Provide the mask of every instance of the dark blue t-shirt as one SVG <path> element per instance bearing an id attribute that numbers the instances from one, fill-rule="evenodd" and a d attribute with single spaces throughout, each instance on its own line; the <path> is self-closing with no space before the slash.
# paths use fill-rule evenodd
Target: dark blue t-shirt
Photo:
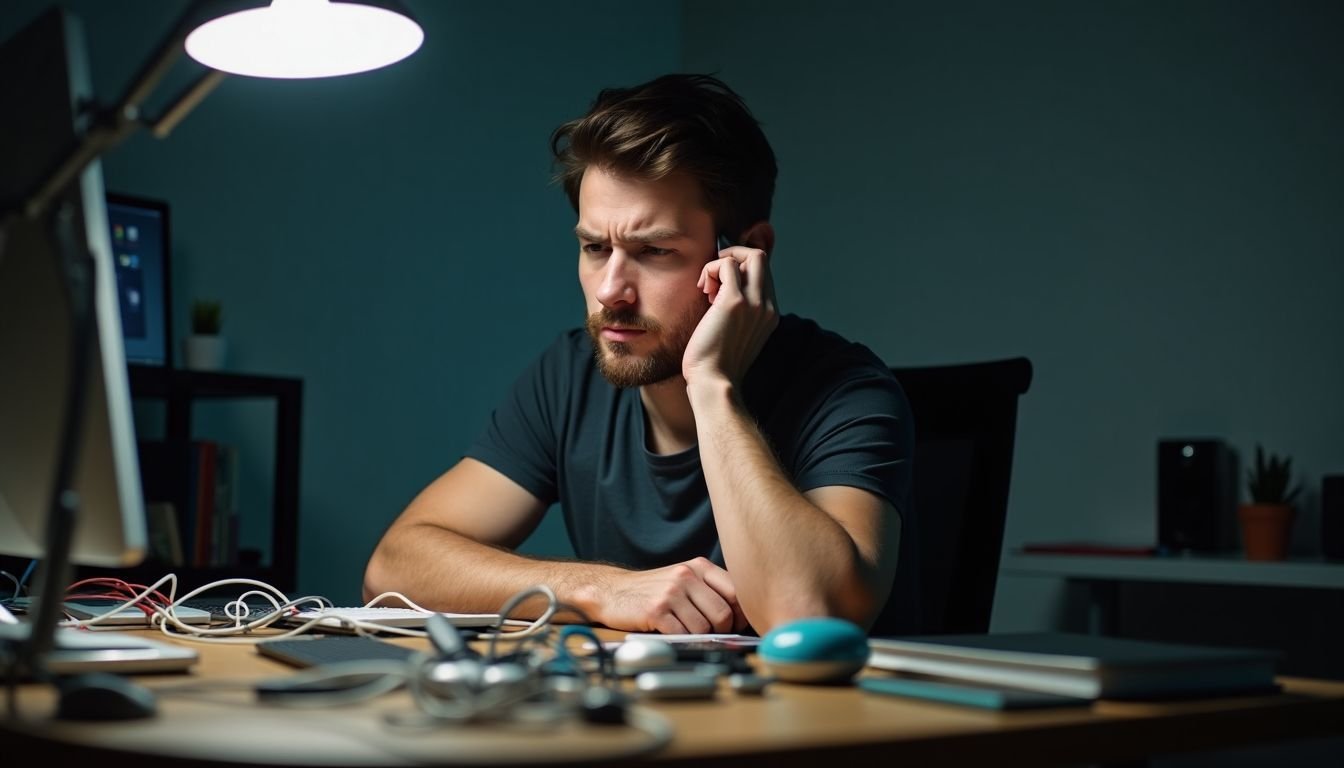
<path id="1" fill-rule="evenodd" d="M 646 448 L 644 410 L 638 389 L 618 389 L 606 381 L 596 366 L 591 340 L 583 328 L 563 333 L 517 381 L 467 455 L 500 471 L 546 504 L 559 502 L 576 556 L 642 570 L 705 556 L 722 566 L 723 559 L 697 447 L 673 455 L 655 455 Z M 908 403 L 889 368 L 868 349 L 794 315 L 784 315 L 742 383 L 742 401 L 768 441 L 784 471 L 799 491 L 834 485 L 859 487 L 886 498 L 902 518 L 901 570 L 913 566 L 913 528 L 909 510 L 913 432 Z"/>

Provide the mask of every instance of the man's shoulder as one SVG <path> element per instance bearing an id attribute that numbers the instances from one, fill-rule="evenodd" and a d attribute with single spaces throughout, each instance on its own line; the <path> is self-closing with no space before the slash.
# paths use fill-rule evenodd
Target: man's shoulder
<path id="1" fill-rule="evenodd" d="M 863 343 L 824 327 L 812 319 L 792 314 L 781 315 L 779 325 L 766 346 L 780 362 L 788 361 L 791 366 L 802 364 L 814 365 L 826 361 L 846 367 L 867 367 L 889 372 L 889 368 L 876 353 Z"/>
<path id="2" fill-rule="evenodd" d="M 593 353 L 590 339 L 586 329 L 579 327 L 562 330 L 554 336 L 549 344 L 538 354 L 538 365 L 544 368 L 557 369 L 580 373 L 592 368 Z"/>
<path id="3" fill-rule="evenodd" d="M 521 375 L 521 380 L 555 409 L 566 403 L 587 402 L 613 389 L 602 375 L 596 363 L 591 338 L 585 328 L 571 328 L 556 333 L 548 344 L 534 357 L 534 361 Z"/>

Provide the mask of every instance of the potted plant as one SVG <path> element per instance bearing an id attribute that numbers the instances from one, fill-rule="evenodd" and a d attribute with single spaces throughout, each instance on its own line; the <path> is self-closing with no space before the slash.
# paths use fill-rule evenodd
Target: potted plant
<path id="1" fill-rule="evenodd" d="M 221 336 L 222 322 L 222 307 L 220 302 L 215 300 L 198 300 L 193 303 L 191 310 L 191 335 L 184 341 L 186 365 L 191 370 L 213 371 L 222 368 L 225 350 L 225 339 Z"/>
<path id="2" fill-rule="evenodd" d="M 1249 469 L 1247 487 L 1251 501 L 1240 506 L 1238 510 L 1246 559 L 1254 560 L 1281 560 L 1287 556 L 1289 535 L 1295 514 L 1293 503 L 1301 488 L 1292 484 L 1292 458 L 1268 454 L 1257 444 L 1254 465 Z"/>

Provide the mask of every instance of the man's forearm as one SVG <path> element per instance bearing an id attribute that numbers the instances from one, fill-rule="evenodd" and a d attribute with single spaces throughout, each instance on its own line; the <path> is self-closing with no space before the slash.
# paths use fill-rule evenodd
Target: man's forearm
<path id="1" fill-rule="evenodd" d="M 783 621 L 810 615 L 840 615 L 858 622 L 868 621 L 875 602 L 870 577 L 874 565 L 861 557 L 851 536 L 839 523 L 798 491 L 785 475 L 763 436 L 736 398 L 731 385 L 717 382 L 689 391 L 696 420 L 701 460 L 726 564 L 737 588 L 741 607 L 754 628 L 762 632 Z"/>
<path id="2" fill-rule="evenodd" d="M 591 617 L 600 612 L 601 584 L 621 569 L 600 564 L 534 559 L 478 542 L 439 527 L 427 524 L 412 524 L 390 531 L 378 547 L 365 574 L 364 600 L 386 591 L 400 591 L 425 608 L 446 612 L 489 613 L 498 611 L 507 600 L 527 588 L 541 584 L 550 587 L 563 603 L 580 609 Z M 535 618 L 546 608 L 540 600 L 528 600 L 512 618 Z"/>

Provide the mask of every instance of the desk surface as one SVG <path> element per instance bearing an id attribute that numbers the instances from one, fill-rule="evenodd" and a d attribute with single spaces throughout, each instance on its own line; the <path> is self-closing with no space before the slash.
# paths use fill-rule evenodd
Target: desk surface
<path id="1" fill-rule="evenodd" d="M 1120 760 L 1187 750 L 1218 749 L 1277 740 L 1344 735 L 1344 683 L 1285 678 L 1283 694 L 1167 703 L 1098 702 L 1082 708 L 1001 713 L 868 694 L 852 686 L 831 687 L 773 684 L 762 697 L 739 695 L 725 687 L 714 701 L 648 704 L 648 708 L 669 720 L 675 732 L 672 743 L 648 759 L 655 764 L 733 765 L 808 762 L 824 759 L 912 759 L 922 762 L 1021 762 L 1041 765 Z M 589 762 L 630 754 L 648 739 L 633 729 L 576 724 L 525 729 L 496 726 L 442 727 L 406 735 L 384 722 L 385 713 L 414 711 L 410 695 L 400 691 L 363 704 L 335 708 L 295 709 L 258 704 L 246 684 L 253 680 L 291 673 L 291 668 L 258 655 L 252 645 L 192 645 L 201 651 L 201 661 L 190 675 L 142 676 L 139 680 L 159 692 L 159 716 L 151 720 L 114 723 L 67 723 L 49 719 L 55 693 L 48 686 L 24 685 L 18 691 L 20 719 L 0 722 L 8 748 L 19 741 L 45 755 L 86 756 L 106 750 L 133 753 L 140 767 L 146 758 L 196 759 L 248 765 L 394 765 L 410 763 L 479 764 L 575 760 Z M 418 647 L 422 640 L 398 640 Z"/>

